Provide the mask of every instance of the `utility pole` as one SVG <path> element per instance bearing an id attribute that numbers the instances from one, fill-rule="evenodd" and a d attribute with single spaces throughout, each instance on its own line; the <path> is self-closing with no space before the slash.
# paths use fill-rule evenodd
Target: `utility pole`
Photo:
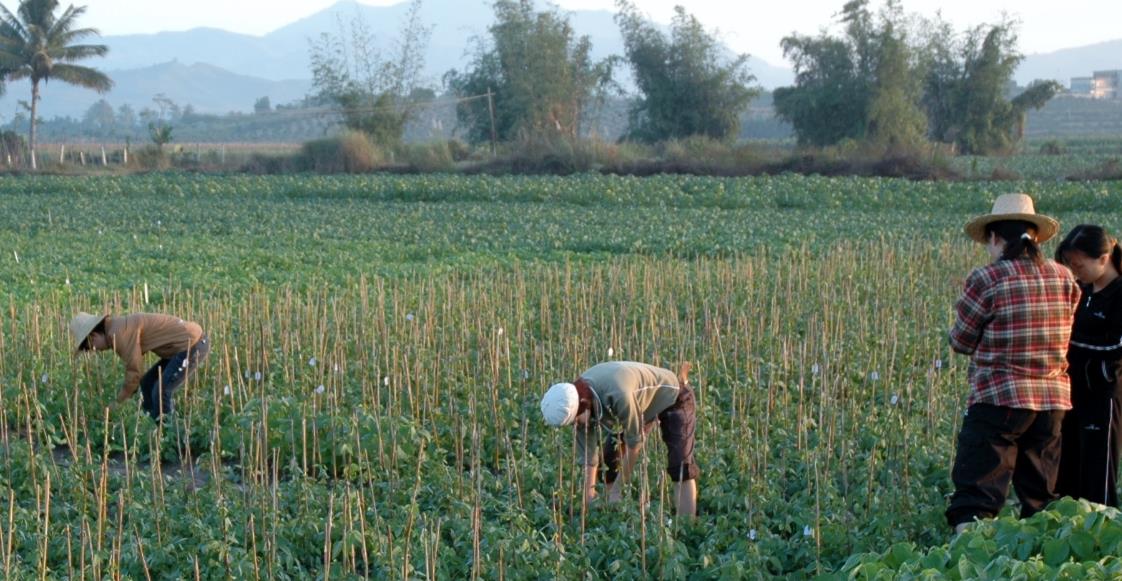
<path id="1" fill-rule="evenodd" d="M 491 139 L 492 157 L 497 156 L 497 134 L 495 117 L 493 99 L 493 92 L 489 86 L 487 95 L 491 126 Z"/>

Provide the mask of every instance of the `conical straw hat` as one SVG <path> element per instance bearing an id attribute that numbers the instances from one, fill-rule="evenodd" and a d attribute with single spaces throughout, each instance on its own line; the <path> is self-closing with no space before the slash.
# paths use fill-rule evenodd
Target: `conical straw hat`
<path id="1" fill-rule="evenodd" d="M 85 312 L 81 312 L 70 321 L 70 331 L 76 345 L 76 350 L 80 350 L 82 345 L 90 333 L 105 319 L 106 315 L 93 315 Z"/>
<path id="2" fill-rule="evenodd" d="M 1017 220 L 1032 223 L 1036 228 L 1037 242 L 1042 243 L 1050 239 L 1058 232 L 1059 224 L 1055 219 L 1035 212 L 1034 204 L 1031 197 L 1022 193 L 1014 193 L 1000 195 L 995 201 L 991 213 L 975 218 L 966 224 L 964 230 L 969 237 L 979 243 L 986 243 L 985 229 L 987 225 L 995 222 L 1009 220 Z"/>

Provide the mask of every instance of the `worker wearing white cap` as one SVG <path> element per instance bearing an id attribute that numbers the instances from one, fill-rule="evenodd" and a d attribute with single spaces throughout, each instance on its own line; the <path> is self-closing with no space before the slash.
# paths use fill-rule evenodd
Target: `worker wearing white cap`
<path id="1" fill-rule="evenodd" d="M 599 363 L 587 370 L 573 383 L 559 383 L 551 386 L 541 401 L 542 414 L 547 424 L 557 427 L 575 425 L 579 460 L 584 467 L 584 498 L 587 503 L 597 498 L 596 487 L 600 459 L 600 441 L 604 440 L 603 458 L 608 502 L 618 502 L 640 453 L 645 436 L 657 421 L 668 452 L 667 468 L 671 479 L 676 483 L 675 495 L 678 515 L 691 517 L 696 514 L 698 468 L 694 460 L 694 440 L 696 413 L 694 397 L 687 378 L 689 364 L 685 363 L 677 374 L 669 370 L 642 363 L 623 361 Z"/>

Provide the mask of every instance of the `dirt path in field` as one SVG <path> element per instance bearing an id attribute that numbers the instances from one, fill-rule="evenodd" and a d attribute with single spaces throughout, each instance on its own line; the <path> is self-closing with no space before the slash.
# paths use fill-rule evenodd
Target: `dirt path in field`
<path id="1" fill-rule="evenodd" d="M 212 475 L 209 469 L 200 465 L 195 461 L 189 464 L 177 461 L 162 461 L 159 466 L 159 470 L 165 480 L 184 482 L 187 487 L 192 490 L 204 487 L 210 482 Z M 150 476 L 153 467 L 150 461 L 142 461 L 130 464 L 125 461 L 123 455 L 118 452 L 109 456 L 107 461 L 109 473 L 116 476 L 125 476 L 130 470 L 135 474 Z M 75 461 L 74 456 L 67 445 L 63 444 L 55 447 L 52 451 L 52 459 L 59 467 L 66 467 L 72 465 Z"/>

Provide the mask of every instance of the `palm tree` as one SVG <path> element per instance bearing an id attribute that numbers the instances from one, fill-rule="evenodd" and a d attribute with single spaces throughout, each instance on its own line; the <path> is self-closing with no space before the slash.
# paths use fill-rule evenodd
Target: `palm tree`
<path id="1" fill-rule="evenodd" d="M 69 6 L 56 18 L 55 12 L 59 5 L 58 0 L 21 0 L 16 15 L 0 3 L 0 74 L 9 81 L 29 79 L 32 87 L 30 114 L 29 144 L 32 169 L 36 169 L 35 149 L 37 107 L 40 96 L 40 83 L 55 78 L 66 83 L 88 88 L 104 93 L 112 87 L 112 81 L 107 75 L 93 68 L 71 64 L 86 58 L 105 55 L 109 49 L 104 45 L 71 44 L 87 37 L 100 35 L 95 28 L 78 28 L 76 20 L 86 11 L 86 7 Z"/>

